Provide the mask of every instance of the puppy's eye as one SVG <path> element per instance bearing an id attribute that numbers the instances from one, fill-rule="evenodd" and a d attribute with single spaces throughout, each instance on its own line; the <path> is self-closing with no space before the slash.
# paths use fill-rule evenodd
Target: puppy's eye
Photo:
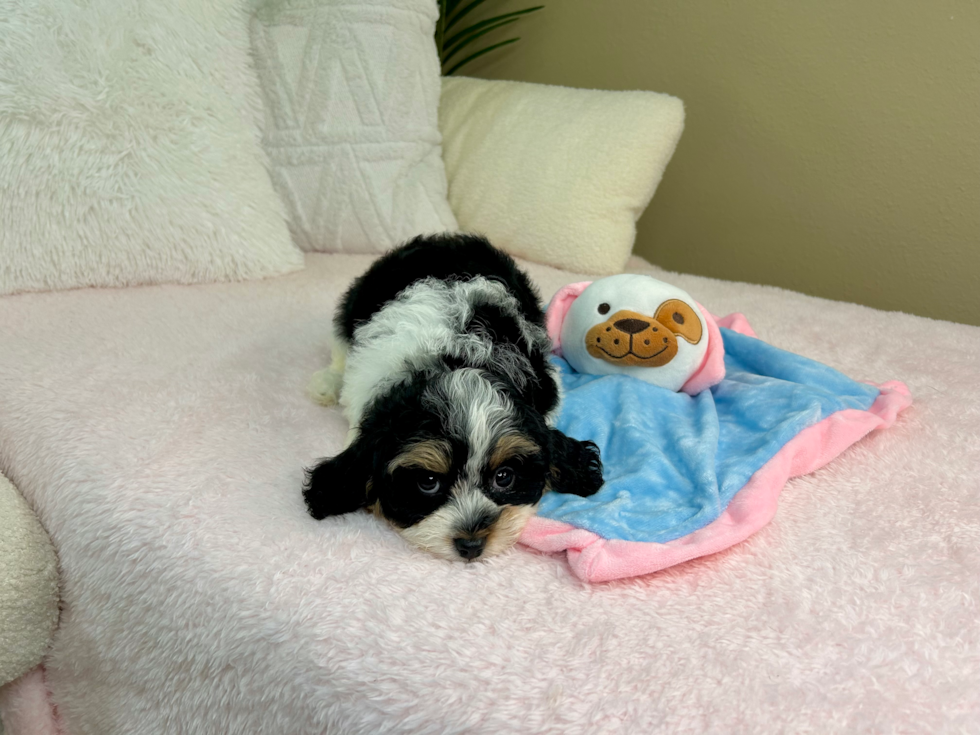
<path id="1" fill-rule="evenodd" d="M 611 307 L 608 303 L 601 303 L 597 309 L 599 314 L 604 315 L 609 312 Z"/>
<path id="2" fill-rule="evenodd" d="M 438 476 L 434 475 L 423 475 L 418 482 L 418 487 L 421 492 L 426 495 L 434 495 L 438 493 L 441 488 L 441 482 Z"/>
<path id="3" fill-rule="evenodd" d="M 506 489 L 513 485 L 515 478 L 515 471 L 509 467 L 503 467 L 498 469 L 494 477 L 494 486 L 498 489 Z"/>

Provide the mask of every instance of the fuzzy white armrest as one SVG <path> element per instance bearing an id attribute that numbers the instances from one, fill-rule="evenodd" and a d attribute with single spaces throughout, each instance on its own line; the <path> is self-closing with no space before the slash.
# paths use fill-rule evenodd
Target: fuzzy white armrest
<path id="1" fill-rule="evenodd" d="M 0 686 L 18 677 L 40 662 L 48 646 L 58 618 L 58 576 L 56 555 L 46 532 L 19 492 L 7 479 L 0 475 Z"/>
<path id="2" fill-rule="evenodd" d="M 515 82 L 452 77 L 443 79 L 440 120 L 450 202 L 461 229 L 481 233 L 512 254 L 565 269 L 597 274 L 610 274 L 622 271 L 633 247 L 636 222 L 652 198 L 684 128 L 683 101 L 669 95 L 643 91 L 597 91 Z"/>

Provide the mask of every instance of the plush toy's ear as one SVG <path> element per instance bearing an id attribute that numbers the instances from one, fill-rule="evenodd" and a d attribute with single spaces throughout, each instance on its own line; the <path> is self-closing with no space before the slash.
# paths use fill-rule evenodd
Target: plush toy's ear
<path id="1" fill-rule="evenodd" d="M 707 349 L 700 365 L 684 384 L 680 390 L 693 396 L 715 385 L 725 378 L 724 352 L 723 341 L 716 318 L 699 303 L 695 302 L 701 313 L 707 326 Z"/>
<path id="2" fill-rule="evenodd" d="M 359 439 L 337 456 L 323 460 L 315 467 L 307 471 L 307 479 L 303 492 L 304 498 L 310 513 L 317 520 L 354 511 L 367 505 L 371 466 L 367 455 L 363 450 L 362 443 Z"/>
<path id="3" fill-rule="evenodd" d="M 595 443 L 590 441 L 582 442 L 568 436 L 556 429 L 550 429 L 550 440 L 551 489 L 556 492 L 573 494 L 585 497 L 595 494 L 603 485 L 603 470 L 599 450 Z"/>
<path id="4" fill-rule="evenodd" d="M 560 357 L 562 353 L 560 342 L 560 337 L 563 324 L 572 302 L 592 283 L 592 281 L 569 284 L 561 288 L 552 298 L 547 308 L 546 315 L 546 328 L 553 345 L 553 352 Z"/>

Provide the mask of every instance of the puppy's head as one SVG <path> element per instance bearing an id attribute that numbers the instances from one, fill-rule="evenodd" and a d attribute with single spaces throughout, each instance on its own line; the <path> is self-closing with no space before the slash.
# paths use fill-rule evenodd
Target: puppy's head
<path id="1" fill-rule="evenodd" d="M 576 441 L 547 426 L 543 417 L 498 379 L 478 369 L 466 368 L 430 375 L 419 375 L 376 399 L 359 426 L 357 437 L 345 451 L 310 470 L 304 495 L 311 514 L 318 519 L 367 507 L 390 523 L 407 541 L 442 558 L 471 560 L 497 554 L 513 545 L 547 489 L 589 496 L 601 487 L 602 475 L 598 452 L 593 444 Z"/>

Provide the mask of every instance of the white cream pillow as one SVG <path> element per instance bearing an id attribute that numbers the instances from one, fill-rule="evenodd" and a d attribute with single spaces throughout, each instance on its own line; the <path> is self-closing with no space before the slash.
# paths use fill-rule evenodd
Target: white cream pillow
<path id="1" fill-rule="evenodd" d="M 433 35 L 439 9 L 435 0 L 271 0 L 259 9 L 252 23 L 252 44 L 266 101 L 264 146 L 271 158 L 273 179 L 289 210 L 292 235 L 304 250 L 376 254 L 419 234 L 456 229 L 456 221 L 449 206 L 438 124 L 440 69 Z"/>
<path id="2" fill-rule="evenodd" d="M 450 202 L 461 229 L 486 234 L 491 241 L 514 255 L 573 271 L 597 274 L 621 272 L 633 247 L 636 222 L 652 198 L 684 128 L 683 102 L 669 95 L 640 91 L 595 91 L 516 82 L 450 77 L 443 80 L 440 120 Z"/>
<path id="3" fill-rule="evenodd" d="M 2 3 L 0 10 L 0 294 L 88 286 L 121 286 L 143 283 L 212 281 L 270 276 L 302 268 L 302 253 L 291 243 L 281 204 L 270 181 L 259 142 L 260 95 L 249 55 L 248 19 L 240 0 L 36 0 Z"/>

